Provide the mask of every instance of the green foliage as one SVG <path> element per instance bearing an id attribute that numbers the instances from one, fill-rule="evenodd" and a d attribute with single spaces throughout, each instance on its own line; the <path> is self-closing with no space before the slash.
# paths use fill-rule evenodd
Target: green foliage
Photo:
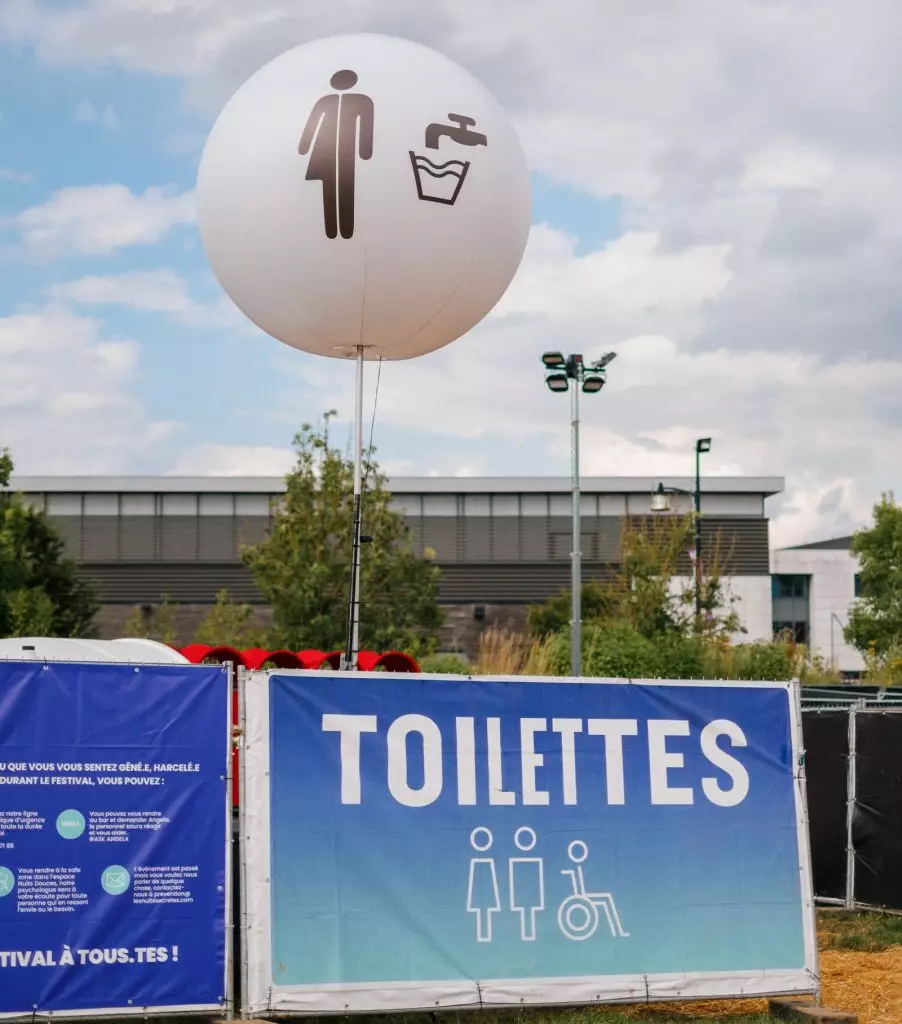
<path id="1" fill-rule="evenodd" d="M 875 669 L 895 651 L 902 649 L 902 507 L 896 505 L 893 494 L 884 494 L 873 509 L 873 523 L 869 528 L 858 531 L 853 537 L 851 551 L 859 558 L 862 596 L 853 604 L 845 634 L 846 639 L 875 664 Z"/>
<path id="2" fill-rule="evenodd" d="M 621 530 L 620 560 L 606 580 L 586 582 L 581 590 L 583 622 L 627 623 L 643 637 L 657 639 L 671 635 L 720 637 L 741 631 L 741 622 L 723 585 L 722 558 L 718 542 L 710 552 L 700 581 L 701 615 L 695 616 L 695 582 L 679 591 L 675 585 L 680 560 L 693 546 L 695 518 L 689 516 L 650 517 L 638 523 L 624 518 Z M 543 604 L 531 607 L 528 612 L 528 625 L 531 636 L 544 637 L 568 627 L 570 619 L 570 591 L 563 591 Z"/>
<path id="3" fill-rule="evenodd" d="M 605 678 L 736 679 L 761 680 L 788 680 L 801 677 L 806 682 L 806 653 L 803 648 L 777 641 L 770 643 L 731 644 L 725 639 L 670 631 L 655 638 L 646 637 L 631 623 L 621 620 L 586 624 L 582 634 L 582 669 L 585 676 Z M 550 671 L 556 675 L 568 675 L 570 670 L 570 630 L 565 629 L 546 639 L 545 644 Z"/>
<path id="4" fill-rule="evenodd" d="M 323 431 L 304 425 L 294 441 L 298 461 L 286 479 L 287 490 L 283 504 L 275 510 L 271 530 L 264 541 L 241 552 L 244 562 L 251 568 L 261 592 L 274 611 L 274 642 L 291 649 L 317 648 L 330 651 L 345 646 L 353 531 L 353 464 L 328 442 L 328 414 Z M 370 450 L 366 457 L 365 470 L 368 484 L 363 503 L 363 534 L 374 539 L 361 548 L 360 648 L 378 650 L 401 649 L 421 657 L 435 649 L 436 633 L 442 622 L 437 596 L 438 568 L 413 551 L 403 516 L 390 508 L 390 496 Z"/>
<path id="5" fill-rule="evenodd" d="M 863 682 L 884 687 L 902 685 L 902 646 L 893 643 L 890 647 L 879 653 L 873 645 L 864 652 L 865 668 L 862 679 Z"/>
<path id="6" fill-rule="evenodd" d="M 569 590 L 564 590 L 544 603 L 532 605 L 527 609 L 527 623 L 530 636 L 540 638 L 557 632 L 569 626 L 571 614 L 571 598 Z M 582 584 L 581 591 L 581 613 L 584 621 L 609 618 L 614 611 L 614 599 L 609 589 L 596 580 L 591 580 Z"/>
<path id="7" fill-rule="evenodd" d="M 123 624 L 122 631 L 124 637 L 143 638 L 152 639 L 164 644 L 175 645 L 178 641 L 178 634 L 175 608 L 171 603 L 168 595 L 162 595 L 161 604 L 154 606 L 147 614 L 140 608 L 136 608 Z"/>
<path id="8" fill-rule="evenodd" d="M 466 659 L 461 655 L 453 653 L 438 653 L 425 656 L 419 664 L 423 673 L 441 675 L 469 675 L 472 670 Z"/>
<path id="9" fill-rule="evenodd" d="M 27 506 L 20 496 L 7 490 L 14 466 L 9 450 L 0 448 L 0 636 L 36 635 L 66 637 L 84 637 L 92 635 L 94 619 L 98 606 L 91 589 L 77 577 L 75 563 L 65 555 L 64 544 L 43 513 Z"/>
<path id="10" fill-rule="evenodd" d="M 222 589 L 217 593 L 215 603 L 199 625 L 194 635 L 193 642 L 212 646 L 221 645 L 229 645 L 240 650 L 266 646 L 266 630 L 252 625 L 253 609 L 250 605 L 233 602 L 226 589 Z"/>
<path id="11" fill-rule="evenodd" d="M 54 612 L 53 603 L 45 591 L 39 587 L 14 590 L 8 596 L 7 603 L 9 636 L 53 636 Z"/>

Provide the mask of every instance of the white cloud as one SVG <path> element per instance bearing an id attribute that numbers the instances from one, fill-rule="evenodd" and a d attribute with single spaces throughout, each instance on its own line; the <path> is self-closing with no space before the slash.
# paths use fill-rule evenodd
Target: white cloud
<path id="1" fill-rule="evenodd" d="M 71 473 L 74 469 L 84 473 L 120 472 L 145 464 L 156 452 L 156 447 L 175 430 L 175 424 L 151 418 L 133 392 L 139 356 L 138 346 L 133 340 L 106 338 L 97 322 L 56 307 L 0 318 L 0 360 L 5 368 L 0 378 L 0 444 L 10 446 L 21 472 Z"/>
<path id="2" fill-rule="evenodd" d="M 250 330 L 247 322 L 229 300 L 222 296 L 213 301 L 203 302 L 197 300 L 191 295 L 187 281 L 170 269 L 162 268 L 149 271 L 133 271 L 115 275 L 87 275 L 76 280 L 54 284 L 48 289 L 50 297 L 56 301 L 91 307 L 120 306 L 137 310 L 171 315 L 184 324 L 197 327 L 228 327 L 246 332 Z"/>
<path id="3" fill-rule="evenodd" d="M 750 190 L 816 189 L 828 183 L 833 171 L 833 163 L 828 154 L 789 142 L 783 144 L 776 142 L 750 154 L 746 161 L 745 172 L 741 180 L 743 187 Z"/>
<path id="4" fill-rule="evenodd" d="M 182 314 L 191 311 L 194 307 L 183 278 L 167 268 L 153 271 L 135 271 L 119 275 L 91 275 L 69 282 L 60 283 L 52 286 L 50 292 L 54 299 L 83 305 L 94 306 L 111 304 L 128 306 L 134 309 Z"/>
<path id="5" fill-rule="evenodd" d="M 253 446 L 206 444 L 187 451 L 179 457 L 172 470 L 173 475 L 243 476 L 283 476 L 290 470 L 294 462 L 294 454 L 291 449 L 266 446 Z"/>
<path id="6" fill-rule="evenodd" d="M 75 110 L 75 121 L 80 124 L 100 126 L 109 130 L 116 130 L 120 125 L 119 118 L 114 108 L 109 104 L 100 107 L 85 99 L 79 102 Z"/>
<path id="7" fill-rule="evenodd" d="M 0 181 L 4 181 L 25 184 L 32 182 L 35 176 L 28 172 L 22 172 L 3 167 L 0 167 Z"/>
<path id="8" fill-rule="evenodd" d="M 42 204 L 24 210 L 9 220 L 0 224 L 17 229 L 27 251 L 42 257 L 52 257 L 66 254 L 107 255 L 121 248 L 158 242 L 175 227 L 192 223 L 195 218 L 194 192 L 180 192 L 171 187 L 152 187 L 136 195 L 122 184 L 61 188 Z"/>

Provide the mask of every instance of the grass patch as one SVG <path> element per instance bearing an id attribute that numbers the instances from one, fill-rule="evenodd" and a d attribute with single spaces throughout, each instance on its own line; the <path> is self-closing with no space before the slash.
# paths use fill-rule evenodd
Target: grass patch
<path id="1" fill-rule="evenodd" d="M 881 952 L 895 946 L 902 946 L 902 915 L 883 914 L 876 912 L 822 911 L 818 911 L 818 931 L 821 947 L 825 949 L 851 950 L 865 952 Z"/>

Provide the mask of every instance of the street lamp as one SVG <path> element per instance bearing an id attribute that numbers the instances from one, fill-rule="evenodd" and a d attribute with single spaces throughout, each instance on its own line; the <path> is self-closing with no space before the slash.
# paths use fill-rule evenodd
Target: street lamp
<path id="1" fill-rule="evenodd" d="M 572 514 L 571 589 L 571 675 L 578 678 L 581 674 L 581 554 L 580 501 L 579 433 L 579 392 L 594 394 L 600 392 L 606 381 L 606 367 L 616 356 L 616 352 L 608 352 L 594 363 L 586 364 L 581 354 L 571 354 L 566 357 L 560 352 L 547 352 L 542 355 L 546 384 L 551 391 L 556 393 L 571 392 L 571 458 Z"/>
<path id="2" fill-rule="evenodd" d="M 656 513 L 669 512 L 671 508 L 670 495 L 690 495 L 690 492 L 681 488 L 666 486 L 663 483 L 659 482 L 656 489 L 652 492 L 651 499 L 651 512 Z"/>
<path id="3" fill-rule="evenodd" d="M 710 452 L 712 440 L 708 437 L 697 440 L 695 446 L 695 490 L 694 495 L 695 517 L 694 521 L 695 535 L 694 541 L 695 553 L 695 607 L 697 624 L 700 620 L 702 607 L 701 588 L 701 531 L 700 458 L 701 454 Z"/>

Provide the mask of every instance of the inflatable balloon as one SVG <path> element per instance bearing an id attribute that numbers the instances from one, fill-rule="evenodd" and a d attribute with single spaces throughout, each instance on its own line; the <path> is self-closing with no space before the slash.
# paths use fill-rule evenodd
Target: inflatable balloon
<path id="1" fill-rule="evenodd" d="M 405 359 L 433 351 L 460 337 L 483 318 L 504 294 L 522 259 L 530 223 L 529 172 L 512 123 L 489 92 L 460 66 L 421 45 L 378 34 L 327 38 L 289 50 L 258 71 L 234 95 L 214 125 L 203 154 L 198 179 L 199 227 L 211 266 L 230 299 L 259 327 L 289 346 L 320 355 L 350 357 L 363 345 L 365 358 Z"/>

